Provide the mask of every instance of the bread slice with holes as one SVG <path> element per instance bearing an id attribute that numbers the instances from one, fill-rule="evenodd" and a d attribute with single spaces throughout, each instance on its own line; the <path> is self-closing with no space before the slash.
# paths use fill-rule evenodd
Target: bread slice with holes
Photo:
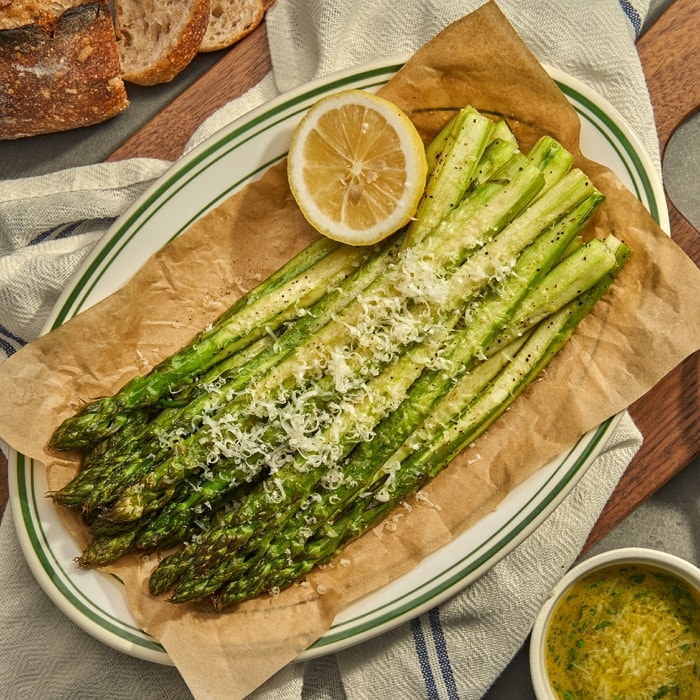
<path id="1" fill-rule="evenodd" d="M 211 52 L 226 48 L 234 44 L 254 30 L 262 21 L 267 8 L 272 4 L 272 0 L 211 0 L 210 14 L 207 29 L 199 49 L 202 52 Z"/>
<path id="2" fill-rule="evenodd" d="M 112 21 L 107 0 L 90 0 L 81 3 L 74 0 L 0 0 L 0 139 L 13 139 L 93 125 L 114 117 L 126 108 L 129 103 L 120 73 L 120 66 Z"/>
<path id="3" fill-rule="evenodd" d="M 129 82 L 144 85 L 152 85 L 169 82 L 189 64 L 198 51 L 207 28 L 210 14 L 210 0 L 115 0 L 114 9 L 115 26 L 123 79 Z"/>

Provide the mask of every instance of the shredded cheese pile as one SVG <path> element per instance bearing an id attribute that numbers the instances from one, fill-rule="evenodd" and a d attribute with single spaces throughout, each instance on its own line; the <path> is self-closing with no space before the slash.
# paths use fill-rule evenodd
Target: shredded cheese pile
<path id="1" fill-rule="evenodd" d="M 420 360 L 426 368 L 449 370 L 451 365 L 444 355 L 451 336 L 451 325 L 444 321 L 454 310 L 456 300 L 455 277 L 446 272 L 436 275 L 434 260 L 409 248 L 398 256 L 379 285 L 372 285 L 351 302 L 354 312 L 346 316 L 339 314 L 334 318 L 342 323 L 346 333 L 343 342 L 317 343 L 296 354 L 283 381 L 259 390 L 256 384 L 234 392 L 221 380 L 206 387 L 209 398 L 200 414 L 194 417 L 190 429 L 197 431 L 199 443 L 206 447 L 206 456 L 199 468 L 205 479 L 231 471 L 237 483 L 254 480 L 264 469 L 268 472 L 267 495 L 271 502 L 282 502 L 285 497 L 284 482 L 275 476 L 288 465 L 301 472 L 321 468 L 325 470 L 320 482 L 324 488 L 332 490 L 343 484 L 345 478 L 340 465 L 343 456 L 342 441 L 361 442 L 372 440 L 377 419 L 396 409 L 404 398 L 406 387 L 399 382 L 372 381 L 393 368 L 407 350 L 423 344 Z M 161 442 L 175 455 L 179 442 L 189 433 L 186 429 L 161 435 Z M 385 485 L 375 497 L 379 500 L 388 500 L 395 473 L 400 464 L 392 464 L 386 471 Z M 243 413 L 231 407 L 244 406 Z"/>

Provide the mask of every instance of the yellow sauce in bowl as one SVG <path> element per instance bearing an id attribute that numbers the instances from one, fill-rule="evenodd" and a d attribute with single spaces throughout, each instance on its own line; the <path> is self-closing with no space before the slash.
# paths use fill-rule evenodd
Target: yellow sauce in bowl
<path id="1" fill-rule="evenodd" d="M 556 696 L 564 700 L 655 700 L 661 698 L 684 700 L 700 700 L 700 596 L 690 585 L 678 577 L 647 565 L 637 564 L 617 564 L 593 571 L 571 585 L 552 611 L 545 634 L 545 661 L 549 682 Z"/>

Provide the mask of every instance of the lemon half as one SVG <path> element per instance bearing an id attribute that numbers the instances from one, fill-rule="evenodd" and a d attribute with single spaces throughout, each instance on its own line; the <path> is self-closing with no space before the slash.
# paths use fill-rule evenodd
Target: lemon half
<path id="1" fill-rule="evenodd" d="M 414 125 L 402 110 L 388 100 L 362 90 L 355 89 L 338 92 L 322 98 L 309 109 L 293 133 L 288 158 L 288 177 L 291 191 L 305 218 L 320 233 L 334 240 L 353 245 L 368 245 L 382 240 L 407 224 L 415 213 L 425 187 L 427 167 L 424 145 Z"/>

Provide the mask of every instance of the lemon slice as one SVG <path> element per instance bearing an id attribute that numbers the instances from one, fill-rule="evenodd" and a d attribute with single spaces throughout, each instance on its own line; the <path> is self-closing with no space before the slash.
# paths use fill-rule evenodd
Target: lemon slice
<path id="1" fill-rule="evenodd" d="M 288 157 L 288 177 L 291 191 L 302 212 L 311 225 L 322 234 L 334 240 L 353 245 L 368 245 L 384 239 L 408 223 L 416 211 L 425 186 L 427 167 L 424 145 L 413 123 L 395 104 L 372 93 L 354 89 L 339 92 L 320 99 L 306 113 L 293 134 Z"/>

